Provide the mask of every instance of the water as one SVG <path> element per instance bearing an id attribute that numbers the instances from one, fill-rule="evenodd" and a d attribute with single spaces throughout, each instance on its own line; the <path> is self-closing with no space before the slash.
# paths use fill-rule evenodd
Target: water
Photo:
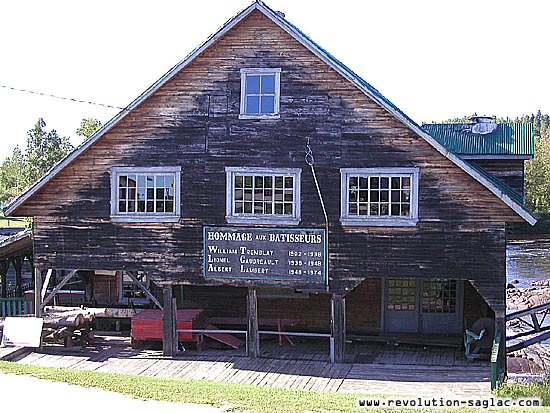
<path id="1" fill-rule="evenodd" d="M 535 240 L 513 241 L 508 243 L 507 250 L 507 281 L 518 280 L 517 287 L 530 287 L 532 282 L 540 280 L 550 279 L 550 240 L 546 239 L 544 240 Z"/>

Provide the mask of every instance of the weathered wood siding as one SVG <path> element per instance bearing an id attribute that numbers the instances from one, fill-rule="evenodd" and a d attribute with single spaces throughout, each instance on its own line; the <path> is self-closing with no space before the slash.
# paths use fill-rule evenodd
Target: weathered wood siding
<path id="1" fill-rule="evenodd" d="M 495 196 L 401 123 L 256 10 L 128 115 L 17 210 L 20 215 L 35 216 L 35 262 L 40 267 L 146 271 L 157 283 L 218 284 L 202 277 L 202 229 L 204 225 L 225 226 L 225 166 L 302 167 L 302 214 L 300 227 L 324 227 L 323 215 L 310 170 L 304 161 L 304 146 L 309 136 L 315 157 L 315 166 L 330 218 L 330 286 L 332 292 L 349 292 L 367 277 L 441 277 L 482 280 L 490 288 L 500 289 L 504 282 L 504 222 L 520 219 Z M 343 228 L 340 224 L 340 167 L 410 167 L 420 167 L 418 226 L 406 228 Z M 113 223 L 110 219 L 110 169 L 114 166 L 181 166 L 182 218 L 178 223 L 148 224 Z M 239 70 L 244 67 L 281 67 L 281 118 L 274 120 L 239 120 L 240 78 Z M 241 279 L 236 285 L 247 285 Z"/>
<path id="2" fill-rule="evenodd" d="M 481 167 L 507 184 L 521 194 L 524 194 L 525 175 L 524 170 L 524 160 L 488 160 L 477 159 L 469 161 Z"/>

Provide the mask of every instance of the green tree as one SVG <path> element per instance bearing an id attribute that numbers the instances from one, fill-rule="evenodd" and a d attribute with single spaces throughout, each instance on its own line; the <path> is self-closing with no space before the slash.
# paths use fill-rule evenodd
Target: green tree
<path id="1" fill-rule="evenodd" d="M 17 145 L 13 151 L 12 156 L 5 159 L 0 167 L 0 206 L 4 206 L 6 204 L 12 199 L 20 194 L 29 184 L 26 172 L 26 163 L 24 155 L 19 147 Z"/>
<path id="2" fill-rule="evenodd" d="M 40 117 L 33 128 L 27 132 L 26 165 L 27 163 L 26 172 L 28 180 L 32 183 L 41 177 L 54 165 L 73 149 L 68 137 L 60 137 L 54 129 L 48 131 L 45 129 L 46 125 L 45 121 Z"/>
<path id="3" fill-rule="evenodd" d="M 535 149 L 534 158 L 526 162 L 525 168 L 526 190 L 526 204 L 537 213 L 542 214 L 550 214 L 550 117 L 547 115 L 542 115 L 539 110 L 538 114 L 533 116 L 528 120 L 533 123 L 535 138 Z"/>
<path id="4" fill-rule="evenodd" d="M 88 138 L 94 134 L 102 125 L 101 121 L 94 118 L 83 118 L 80 127 L 77 129 L 76 134 L 81 137 Z"/>

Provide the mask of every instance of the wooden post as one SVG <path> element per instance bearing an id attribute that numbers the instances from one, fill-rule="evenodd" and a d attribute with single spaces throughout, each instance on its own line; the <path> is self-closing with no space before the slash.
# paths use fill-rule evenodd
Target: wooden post
<path id="1" fill-rule="evenodd" d="M 9 267 L 9 261 L 8 259 L 4 259 L 0 261 L 0 271 L 1 283 L 0 287 L 1 291 L 1 295 L 0 295 L 3 299 L 7 297 L 7 274 Z"/>
<path id="2" fill-rule="evenodd" d="M 260 355 L 260 345 L 258 329 L 257 295 L 256 287 L 248 287 L 247 304 L 247 315 L 248 319 L 247 330 L 247 355 L 252 358 L 258 358 Z"/>
<path id="3" fill-rule="evenodd" d="M 501 311 L 497 311 L 495 315 L 495 332 L 498 332 L 500 335 L 500 342 L 501 344 L 499 348 L 499 368 L 505 378 L 507 375 L 507 363 L 506 340 L 506 316 L 505 309 Z"/>
<path id="4" fill-rule="evenodd" d="M 172 293 L 172 286 L 163 286 L 163 306 L 164 310 L 163 315 L 163 354 L 166 356 L 174 356 L 177 352 L 177 346 L 178 340 L 176 330 L 176 326 L 175 319 L 176 321 L 175 308 Z"/>
<path id="5" fill-rule="evenodd" d="M 332 294 L 331 301 L 331 363 L 343 363 L 345 360 L 345 341 L 346 331 L 345 308 L 345 300 L 342 294 Z"/>
<path id="6" fill-rule="evenodd" d="M 12 260 L 13 265 L 15 269 L 16 294 L 17 297 L 23 297 L 22 284 L 22 270 L 24 259 L 24 257 L 17 257 Z"/>
<path id="7" fill-rule="evenodd" d="M 41 294 L 42 286 L 42 270 L 38 267 L 34 269 L 34 275 L 35 279 L 34 286 L 34 299 L 35 313 L 35 317 L 42 317 L 42 298 Z"/>

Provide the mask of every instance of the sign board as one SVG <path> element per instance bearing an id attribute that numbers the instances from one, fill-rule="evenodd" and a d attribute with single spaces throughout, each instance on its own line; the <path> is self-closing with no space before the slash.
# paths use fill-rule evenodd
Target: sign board
<path id="1" fill-rule="evenodd" d="M 43 323 L 43 318 L 27 317 L 6 317 L 4 323 L 2 341 L 2 346 L 13 345 L 11 346 L 32 347 L 40 347 Z"/>
<path id="2" fill-rule="evenodd" d="M 204 274 L 206 278 L 237 279 L 272 281 L 296 281 L 312 283 L 324 283 L 326 274 L 326 244 L 325 229 L 287 229 L 265 228 L 213 227 L 205 227 L 203 236 L 204 244 Z"/>

